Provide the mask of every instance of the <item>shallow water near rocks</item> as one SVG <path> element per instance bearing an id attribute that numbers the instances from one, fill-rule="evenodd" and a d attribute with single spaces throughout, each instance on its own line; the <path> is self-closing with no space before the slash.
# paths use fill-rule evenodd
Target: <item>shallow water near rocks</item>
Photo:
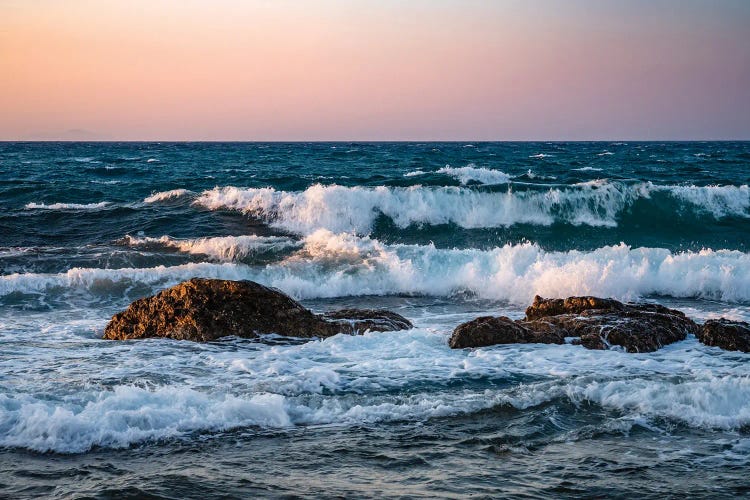
<path id="1" fill-rule="evenodd" d="M 750 150 L 748 143 L 595 143 L 405 144 L 3 144 L 0 196 L 0 495 L 15 497 L 60 496 L 184 498 L 210 495 L 253 496 L 459 497 L 463 495 L 537 497 L 734 497 L 750 494 L 750 355 L 704 346 L 693 337 L 648 354 L 587 350 L 575 345 L 512 345 L 450 351 L 446 340 L 457 324 L 488 313 L 519 318 L 535 293 L 550 296 L 590 294 L 660 302 L 699 320 L 716 317 L 750 320 L 750 194 L 747 190 Z M 272 335 L 256 340 L 229 338 L 204 344 L 156 339 L 120 342 L 99 339 L 109 318 L 133 300 L 193 276 L 251 279 L 283 289 L 317 312 L 344 307 L 388 308 L 414 321 L 416 329 L 305 341 Z"/>

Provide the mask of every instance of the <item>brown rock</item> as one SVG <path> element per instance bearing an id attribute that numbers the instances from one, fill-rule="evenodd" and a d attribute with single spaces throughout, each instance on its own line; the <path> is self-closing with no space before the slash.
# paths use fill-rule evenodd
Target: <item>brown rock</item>
<path id="1" fill-rule="evenodd" d="M 343 309 L 324 313 L 321 318 L 331 321 L 345 322 L 352 327 L 352 333 L 357 332 L 363 332 L 367 330 L 374 331 L 393 331 L 413 328 L 412 323 L 402 316 L 387 310 L 359 309 Z"/>
<path id="2" fill-rule="evenodd" d="M 707 320 L 696 336 L 698 337 L 699 341 L 709 346 L 716 346 L 726 350 L 735 351 L 750 352 L 750 324 L 746 322 L 732 321 L 723 318 L 716 320 Z"/>
<path id="3" fill-rule="evenodd" d="M 526 325 L 503 316 L 497 317 L 485 316 L 459 325 L 454 331 L 449 341 L 449 346 L 454 349 L 470 347 L 480 347 L 500 344 L 523 343 L 549 343 L 562 344 L 565 336 L 561 335 L 561 331 L 552 325 L 546 330 L 540 326 L 537 331 L 529 329 Z"/>
<path id="4" fill-rule="evenodd" d="M 532 320 L 544 317 L 553 316 L 564 314 L 577 314 L 585 310 L 595 309 L 600 310 L 622 310 L 624 304 L 613 299 L 604 299 L 591 296 L 571 297 L 564 299 L 545 299 L 537 295 L 534 299 L 533 303 L 525 311 L 527 320 Z"/>
<path id="5" fill-rule="evenodd" d="M 270 333 L 303 338 L 332 336 L 338 333 L 355 333 L 369 329 L 383 331 L 411 328 L 411 323 L 399 315 L 386 311 L 351 310 L 339 311 L 325 315 L 316 315 L 280 291 L 251 281 L 236 281 L 194 278 L 149 297 L 134 301 L 125 311 L 115 314 L 105 329 L 103 338 L 117 340 L 162 337 L 184 340 L 207 341 L 230 335 L 248 338 Z"/>
<path id="6" fill-rule="evenodd" d="M 681 312 L 655 304 L 625 304 L 615 300 L 592 297 L 570 297 L 566 299 L 544 299 L 537 296 L 531 306 L 527 308 L 525 320 L 513 322 L 504 317 L 502 322 L 487 322 L 488 318 L 482 318 L 457 326 L 450 343 L 451 347 L 476 347 L 504 343 L 522 343 L 531 342 L 562 344 L 567 336 L 576 339 L 573 343 L 578 343 L 589 349 L 608 349 L 614 346 L 620 346 L 628 352 L 652 352 L 663 346 L 686 338 L 687 333 L 698 333 L 698 326 Z M 525 329 L 524 333 L 513 336 L 508 332 L 517 332 L 508 323 Z M 462 341 L 458 343 L 453 340 L 460 333 Z"/>

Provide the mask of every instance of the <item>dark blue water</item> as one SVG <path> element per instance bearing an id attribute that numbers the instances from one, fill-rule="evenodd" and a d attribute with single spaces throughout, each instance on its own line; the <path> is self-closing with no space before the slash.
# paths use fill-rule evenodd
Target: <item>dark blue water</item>
<path id="1" fill-rule="evenodd" d="M 0 143 L 0 494 L 18 497 L 46 495 L 107 497 L 266 496 L 518 496 L 522 497 L 675 496 L 729 497 L 749 493 L 746 471 L 750 461 L 750 355 L 705 347 L 692 338 L 650 354 L 586 351 L 576 346 L 499 346 L 469 351 L 449 351 L 446 338 L 458 323 L 487 313 L 520 317 L 533 296 L 588 294 L 658 301 L 700 320 L 711 317 L 750 319 L 750 142 L 684 143 Z M 205 345 L 170 341 L 111 342 L 99 339 L 108 319 L 131 301 L 193 276 L 256 280 L 283 289 L 317 311 L 343 306 L 388 307 L 414 320 L 415 330 L 309 342 L 231 339 Z"/>

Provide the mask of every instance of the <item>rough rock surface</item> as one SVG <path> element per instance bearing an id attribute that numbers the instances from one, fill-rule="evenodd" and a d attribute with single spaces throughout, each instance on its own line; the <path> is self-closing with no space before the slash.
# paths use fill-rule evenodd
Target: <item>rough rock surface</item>
<path id="1" fill-rule="evenodd" d="M 623 310 L 624 304 L 613 299 L 606 299 L 589 296 L 573 297 L 553 299 L 545 299 L 537 295 L 534 299 L 533 303 L 526 309 L 525 314 L 528 321 L 551 316 L 555 316 L 563 314 L 577 314 L 589 309 L 608 310 Z"/>
<path id="2" fill-rule="evenodd" d="M 449 346 L 455 349 L 459 348 L 488 346 L 498 344 L 521 343 L 548 343 L 563 344 L 565 333 L 554 325 L 550 325 L 546 331 L 542 328 L 532 329 L 523 323 L 514 321 L 504 316 L 499 317 L 485 316 L 459 325 L 454 331 L 449 341 Z"/>
<path id="3" fill-rule="evenodd" d="M 709 346 L 716 346 L 726 350 L 735 351 L 750 352 L 750 324 L 746 322 L 732 321 L 723 318 L 716 320 L 707 320 L 697 335 L 699 341 Z"/>
<path id="4" fill-rule="evenodd" d="M 303 338 L 327 337 L 340 333 L 354 333 L 369 330 L 387 331 L 411 328 L 411 323 L 400 315 L 387 311 L 350 309 L 319 315 L 313 313 L 291 298 L 278 290 L 250 281 L 238 281 L 194 278 L 149 297 L 134 301 L 125 311 L 115 314 L 105 329 L 103 338 L 117 340 L 159 337 L 197 341 L 208 341 L 231 335 L 248 338 L 270 333 Z"/>
<path id="5" fill-rule="evenodd" d="M 410 321 L 398 314 L 387 310 L 359 309 L 343 309 L 327 312 L 321 315 L 323 319 L 339 323 L 345 322 L 352 327 L 352 331 L 361 332 L 368 330 L 375 331 L 394 331 L 408 329 L 413 327 Z"/>
<path id="6" fill-rule="evenodd" d="M 652 352 L 663 346 L 686 338 L 687 333 L 698 334 L 698 326 L 681 312 L 654 304 L 625 304 L 615 300 L 592 297 L 570 297 L 566 299 L 544 299 L 538 296 L 527 310 L 525 320 L 512 321 L 507 318 L 484 317 L 459 325 L 455 330 L 448 344 L 453 348 L 486 346 L 495 344 L 536 342 L 563 344 L 565 337 L 576 338 L 575 342 L 589 349 L 607 349 L 617 345 L 629 352 Z"/>

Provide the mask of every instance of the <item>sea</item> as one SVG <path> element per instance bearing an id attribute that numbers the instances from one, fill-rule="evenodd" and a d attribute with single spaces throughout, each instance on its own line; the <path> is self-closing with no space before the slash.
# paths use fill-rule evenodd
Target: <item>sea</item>
<path id="1" fill-rule="evenodd" d="M 0 142 L 0 498 L 464 498 L 733 498 L 750 495 L 750 355 L 704 346 L 691 336 L 651 354 L 588 350 L 576 345 L 505 345 L 451 351 L 446 342 L 456 325 L 485 314 L 521 318 L 534 296 L 592 295 L 665 304 L 701 322 L 709 318 L 750 319 L 750 142 L 247 143 L 28 143 Z M 111 341 L 100 339 L 108 320 L 132 301 L 193 277 L 253 280 L 288 293 L 316 312 L 346 307 L 389 308 L 413 321 L 415 329 L 303 341 L 278 335 L 200 343 L 162 339 Z"/>

